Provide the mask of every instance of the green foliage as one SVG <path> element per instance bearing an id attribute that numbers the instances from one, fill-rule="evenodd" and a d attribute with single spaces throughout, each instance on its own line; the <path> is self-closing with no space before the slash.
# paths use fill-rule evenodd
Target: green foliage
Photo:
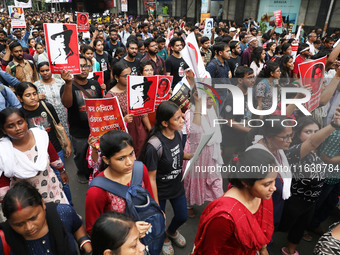
<path id="1" fill-rule="evenodd" d="M 262 34 L 266 33 L 268 27 L 266 23 L 265 22 L 261 22 L 260 20 L 259 25 L 259 29 L 262 33 Z"/>

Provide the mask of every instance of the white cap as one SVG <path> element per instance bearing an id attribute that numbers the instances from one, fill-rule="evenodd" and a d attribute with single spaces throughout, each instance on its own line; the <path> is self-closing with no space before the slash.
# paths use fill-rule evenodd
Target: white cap
<path id="1" fill-rule="evenodd" d="M 234 32 L 237 31 L 235 27 L 231 27 L 229 30 L 230 32 Z"/>

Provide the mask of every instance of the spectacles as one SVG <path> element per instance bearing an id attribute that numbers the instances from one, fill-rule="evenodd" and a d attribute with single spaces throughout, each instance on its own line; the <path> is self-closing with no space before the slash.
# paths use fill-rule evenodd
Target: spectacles
<path id="1" fill-rule="evenodd" d="M 284 136 L 275 136 L 278 137 L 283 141 L 286 142 L 293 139 L 294 135 L 295 134 L 292 134 L 290 135 L 282 137 Z"/>
<path id="2" fill-rule="evenodd" d="M 91 66 L 87 65 L 80 65 L 80 68 L 84 70 L 86 70 L 90 69 Z"/>
<path id="3" fill-rule="evenodd" d="M 153 44 L 155 45 L 151 45 L 148 47 L 155 47 L 159 45 L 157 44 Z"/>

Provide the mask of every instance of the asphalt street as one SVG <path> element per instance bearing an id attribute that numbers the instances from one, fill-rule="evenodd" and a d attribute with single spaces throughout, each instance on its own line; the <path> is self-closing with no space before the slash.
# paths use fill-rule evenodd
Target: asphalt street
<path id="1" fill-rule="evenodd" d="M 69 178 L 70 182 L 70 186 L 72 194 L 72 199 L 76 210 L 78 214 L 82 216 L 84 221 L 85 211 L 85 199 L 88 186 L 87 184 L 82 184 L 78 183 L 76 175 L 76 167 L 72 158 L 67 159 L 65 164 Z M 205 207 L 209 203 L 205 203 L 204 205 L 198 207 L 194 207 L 196 217 L 188 220 L 179 230 L 184 237 L 186 238 L 187 242 L 187 246 L 184 248 L 180 248 L 174 247 L 176 255 L 188 255 L 192 250 L 194 241 L 196 234 L 199 221 L 199 217 Z M 273 238 L 273 242 L 270 254 L 273 255 L 281 255 L 281 249 L 286 243 L 286 233 L 274 233 Z M 302 240 L 298 247 L 299 255 L 313 255 L 313 249 L 318 239 L 320 237 L 312 233 L 313 239 L 310 243 Z M 328 229 L 328 226 L 332 223 L 340 220 L 340 210 L 336 210 L 332 216 L 325 222 L 324 222 L 322 226 L 324 230 Z M 173 214 L 171 205 L 168 203 L 166 209 L 166 213 L 169 224 L 171 218 Z"/>

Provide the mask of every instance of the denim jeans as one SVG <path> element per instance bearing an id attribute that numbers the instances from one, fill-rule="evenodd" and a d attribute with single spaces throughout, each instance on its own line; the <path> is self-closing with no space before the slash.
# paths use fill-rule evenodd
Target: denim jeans
<path id="1" fill-rule="evenodd" d="M 63 186 L 63 190 L 71 206 L 73 206 L 71 194 L 70 188 L 68 184 L 64 184 L 60 176 L 60 174 L 58 170 L 52 167 L 52 168 L 54 171 L 57 177 L 62 184 Z M 63 151 L 64 150 L 59 150 L 61 151 L 57 152 L 60 158 L 63 162 L 65 164 L 64 156 Z"/>
<path id="2" fill-rule="evenodd" d="M 81 175 L 86 177 L 88 179 L 93 170 L 92 169 L 88 167 L 88 163 L 86 158 L 87 154 L 88 146 L 88 139 L 86 138 L 78 138 L 71 136 L 71 141 L 73 148 L 74 157 L 74 161 L 77 167 L 77 175 Z"/>
<path id="3" fill-rule="evenodd" d="M 171 234 L 175 234 L 178 228 L 187 221 L 188 217 L 187 207 L 187 203 L 185 194 L 182 195 L 176 198 L 170 199 L 169 200 L 172 206 L 174 214 L 174 216 L 168 228 L 168 232 Z M 165 213 L 166 201 L 168 200 L 160 200 L 159 203 L 161 208 Z"/>

